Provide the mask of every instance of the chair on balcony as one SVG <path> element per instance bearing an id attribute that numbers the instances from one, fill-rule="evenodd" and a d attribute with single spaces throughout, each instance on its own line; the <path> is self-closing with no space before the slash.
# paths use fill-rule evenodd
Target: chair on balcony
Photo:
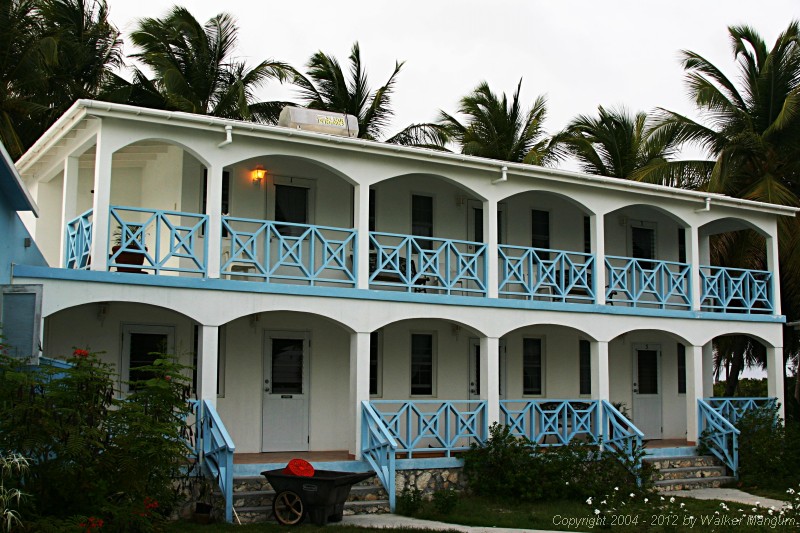
<path id="1" fill-rule="evenodd" d="M 380 272 L 374 276 L 373 281 L 381 281 L 399 283 L 403 282 L 402 276 L 394 272 Z M 418 282 L 421 286 L 414 286 L 413 291 L 419 293 L 423 293 L 427 292 L 426 286 L 430 281 L 429 276 L 420 276 Z M 369 255 L 369 271 L 371 275 L 377 271 L 377 252 L 371 251 Z M 406 271 L 408 264 L 408 259 L 404 257 L 399 257 L 398 265 L 400 271 Z M 415 278 L 417 274 L 417 268 L 413 258 L 410 263 L 410 268 L 411 278 Z"/>

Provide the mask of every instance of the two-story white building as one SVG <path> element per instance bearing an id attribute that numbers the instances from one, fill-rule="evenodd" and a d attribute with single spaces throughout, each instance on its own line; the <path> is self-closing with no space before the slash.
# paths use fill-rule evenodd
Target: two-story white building
<path id="1" fill-rule="evenodd" d="M 485 425 L 498 420 L 543 443 L 582 434 L 612 438 L 611 423 L 634 432 L 610 405 L 621 403 L 645 439 L 674 439 L 692 444 L 698 439 L 698 400 L 712 395 L 712 340 L 728 334 L 747 334 L 766 346 L 770 395 L 783 402 L 783 357 L 778 265 L 777 219 L 795 214 L 795 209 L 661 186 L 285 128 L 90 101 L 78 101 L 16 164 L 41 213 L 25 220 L 50 267 L 15 265 L 13 284 L 43 284 L 43 354 L 68 354 L 74 346 L 98 351 L 118 368 L 121 386 L 159 351 L 174 353 L 196 368 L 196 396 L 216 408 L 239 452 L 346 451 L 357 459 L 370 448 L 366 428 L 395 437 L 398 450 L 451 452 L 485 436 Z M 768 271 L 737 270 L 710 263 L 709 242 L 714 234 L 750 230 L 764 236 Z"/>

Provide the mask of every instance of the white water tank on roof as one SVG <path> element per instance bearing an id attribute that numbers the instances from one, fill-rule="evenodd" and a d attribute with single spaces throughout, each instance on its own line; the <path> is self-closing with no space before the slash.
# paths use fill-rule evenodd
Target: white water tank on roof
<path id="1" fill-rule="evenodd" d="M 340 113 L 288 106 L 283 108 L 279 118 L 278 125 L 283 127 L 349 137 L 358 137 L 358 122 L 355 116 Z"/>

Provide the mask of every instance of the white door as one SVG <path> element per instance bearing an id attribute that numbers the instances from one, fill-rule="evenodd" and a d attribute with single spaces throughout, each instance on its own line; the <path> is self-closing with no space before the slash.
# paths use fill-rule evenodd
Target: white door
<path id="1" fill-rule="evenodd" d="M 633 345 L 633 422 L 644 434 L 646 439 L 662 439 L 662 408 L 660 366 L 661 354 L 659 345 L 653 344 Z"/>
<path id="2" fill-rule="evenodd" d="M 470 338 L 469 365 L 469 383 L 468 400 L 479 399 L 481 391 L 480 372 L 479 374 L 480 362 L 480 343 L 479 339 Z M 505 356 L 506 347 L 505 346 L 505 341 L 501 339 L 499 349 L 499 395 L 501 400 L 505 398 Z"/>
<path id="3" fill-rule="evenodd" d="M 264 341 L 264 368 L 262 424 L 262 452 L 283 451 L 307 451 L 309 447 L 309 434 L 308 430 L 309 414 L 309 334 L 301 332 L 267 332 Z"/>

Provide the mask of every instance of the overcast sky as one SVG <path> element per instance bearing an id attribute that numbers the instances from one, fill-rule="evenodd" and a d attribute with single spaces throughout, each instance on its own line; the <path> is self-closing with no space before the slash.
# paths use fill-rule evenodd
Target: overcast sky
<path id="1" fill-rule="evenodd" d="M 336 56 L 344 65 L 352 43 L 358 40 L 373 88 L 381 85 L 389 76 L 396 60 L 406 61 L 398 79 L 393 100 L 396 116 L 389 134 L 413 122 L 433 121 L 439 109 L 454 112 L 459 98 L 485 79 L 495 92 L 513 93 L 519 79 L 523 78 L 523 101 L 530 104 L 539 93 L 547 95 L 549 112 L 546 127 L 550 133 L 561 129 L 577 114 L 595 114 L 597 106 L 624 105 L 634 111 L 663 107 L 693 115 L 693 105 L 686 96 L 678 56 L 681 49 L 696 51 L 734 77 L 735 70 L 726 29 L 728 25 L 749 24 L 757 29 L 770 46 L 791 20 L 800 18 L 799 0 L 702 0 L 642 1 L 540 0 L 384 1 L 316 0 L 272 2 L 267 0 L 186 0 L 182 2 L 202 23 L 224 10 L 236 17 L 240 29 L 239 56 L 254 64 L 268 57 L 302 67 L 317 49 Z M 108 0 L 111 19 L 127 37 L 140 17 L 162 17 L 171 4 L 160 0 Z M 272 84 L 259 94 L 265 99 L 293 99 L 294 88 Z M 134 51 L 126 42 L 125 53 Z"/>

